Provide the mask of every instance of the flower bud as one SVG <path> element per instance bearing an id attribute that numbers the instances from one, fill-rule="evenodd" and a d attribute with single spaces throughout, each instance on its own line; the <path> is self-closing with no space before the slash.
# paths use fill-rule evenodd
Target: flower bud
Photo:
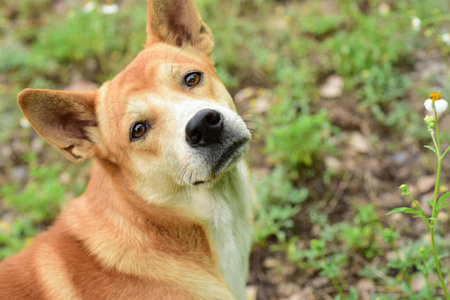
<path id="1" fill-rule="evenodd" d="M 425 116 L 424 120 L 426 124 L 427 124 L 429 129 L 433 129 L 435 125 L 435 122 L 434 117 L 430 116 L 426 115 L 428 116 Z"/>
<path id="2" fill-rule="evenodd" d="M 402 195 L 403 196 L 407 196 L 411 195 L 410 188 L 409 190 L 409 185 L 405 184 L 402 184 L 399 188 L 402 192 L 401 196 Z"/>

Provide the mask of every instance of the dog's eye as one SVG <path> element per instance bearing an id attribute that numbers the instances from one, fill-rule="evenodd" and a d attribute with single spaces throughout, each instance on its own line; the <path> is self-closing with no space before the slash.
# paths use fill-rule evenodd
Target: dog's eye
<path id="1" fill-rule="evenodd" d="M 203 74 L 199 72 L 195 72 L 187 74 L 184 79 L 185 83 L 188 87 L 192 87 L 196 86 L 200 83 L 201 83 L 203 76 Z"/>
<path id="2" fill-rule="evenodd" d="M 145 135 L 148 130 L 148 125 L 144 123 L 140 122 L 137 122 L 139 123 L 134 124 L 131 130 L 131 140 L 136 140 L 141 139 Z"/>

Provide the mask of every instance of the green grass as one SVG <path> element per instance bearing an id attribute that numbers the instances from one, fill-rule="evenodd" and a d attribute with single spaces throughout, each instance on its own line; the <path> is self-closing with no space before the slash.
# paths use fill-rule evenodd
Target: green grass
<path id="1" fill-rule="evenodd" d="M 397 245 L 402 228 L 394 228 L 389 219 L 383 219 L 378 205 L 360 197 L 365 193 L 355 195 L 339 194 L 340 185 L 351 185 L 355 179 L 362 187 L 365 179 L 351 177 L 348 171 L 327 171 L 323 162 L 329 156 L 340 158 L 346 156 L 345 133 L 348 129 L 333 123 L 331 107 L 320 95 L 320 86 L 330 74 L 340 75 L 345 84 L 342 99 L 355 104 L 352 108 L 369 125 L 371 146 L 383 144 L 389 138 L 383 154 L 389 156 L 405 147 L 402 142 L 420 146 L 428 136 L 421 129 L 422 116 L 410 101 L 427 97 L 427 93 L 447 82 L 449 78 L 431 77 L 418 80 L 414 76 L 418 52 L 448 56 L 450 49 L 438 37 L 448 29 L 449 2 L 445 0 L 354 1 L 350 0 L 336 1 L 326 10 L 322 1 L 233 0 L 229 1 L 197 0 L 201 13 L 215 35 L 216 46 L 213 55 L 219 75 L 233 94 L 244 88 L 253 87 L 269 90 L 274 100 L 269 110 L 259 117 L 268 126 L 259 128 L 261 141 L 258 155 L 264 157 L 267 176 L 255 176 L 256 191 L 254 243 L 265 251 L 282 256 L 298 270 L 328 278 L 335 291 L 332 296 L 357 300 L 357 289 L 347 287 L 355 282 L 355 277 L 371 279 L 384 290 L 372 293 L 373 299 L 427 299 L 436 297 L 437 281 L 430 276 L 427 286 L 417 293 L 412 290 L 410 274 L 432 274 L 428 250 L 420 239 L 406 237 Z M 143 47 L 145 41 L 146 1 L 125 1 L 117 15 L 102 15 L 98 10 L 86 15 L 78 2 L 61 15 L 49 11 L 52 0 L 20 1 L 0 0 L 0 39 L 2 46 L 0 53 L 0 147 L 17 140 L 16 134 L 29 136 L 32 130 L 18 126 L 21 115 L 15 100 L 17 93 L 25 87 L 62 89 L 78 77 L 98 83 L 110 78 L 125 67 Z M 22 181 L 0 176 L 0 200 L 15 216 L 10 223 L 0 223 L 0 259 L 21 250 L 33 236 L 53 221 L 66 200 L 82 192 L 84 181 L 70 186 L 60 181 L 60 174 L 66 172 L 67 164 L 60 154 L 14 157 L 4 171 L 9 175 L 15 165 L 25 165 L 29 176 Z M 337 202 L 346 209 L 344 214 L 325 213 L 327 205 Z M 411 30 L 410 21 L 414 15 L 424 20 L 421 32 Z M 355 256 L 366 264 L 353 270 Z M 390 250 L 398 254 L 388 262 L 384 257 Z M 441 92 L 449 99 L 450 85 L 444 85 Z M 20 141 L 30 150 L 33 138 Z M 441 238 L 437 247 L 444 248 L 449 241 Z M 312 226 L 313 232 L 304 232 L 304 225 Z M 67 175 L 78 179 L 74 170 Z M 84 172 L 87 166 L 75 166 Z"/>
<path id="2" fill-rule="evenodd" d="M 73 171 L 73 167 L 67 167 L 67 162 L 58 162 L 47 165 L 41 163 L 37 154 L 32 153 L 22 158 L 23 162 L 28 162 L 27 172 L 29 177 L 26 185 L 24 186 L 18 181 L 11 184 L 0 187 L 0 199 L 4 199 L 4 204 L 6 208 L 11 209 L 17 212 L 18 216 L 12 223 L 0 222 L 0 246 L 0 259 L 8 257 L 24 247 L 37 233 L 52 223 L 66 202 L 83 191 L 85 184 L 76 180 L 76 177 Z M 48 149 L 52 152 L 56 152 L 54 149 Z"/>

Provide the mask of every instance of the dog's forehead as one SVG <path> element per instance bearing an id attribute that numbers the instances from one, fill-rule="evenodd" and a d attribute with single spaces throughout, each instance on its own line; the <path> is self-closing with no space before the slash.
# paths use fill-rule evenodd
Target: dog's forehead
<path id="1" fill-rule="evenodd" d="M 139 77 L 139 81 L 144 81 L 146 84 L 160 80 L 166 80 L 170 79 L 170 76 L 176 76 L 178 72 L 185 70 L 197 71 L 201 71 L 210 75 L 215 73 L 214 64 L 210 58 L 202 54 L 197 53 L 163 44 L 144 49 L 133 61 L 118 77 L 121 75 L 126 83 L 135 82 Z"/>
<path id="2" fill-rule="evenodd" d="M 214 64 L 209 57 L 165 44 L 161 44 L 147 48 L 143 51 L 131 62 L 127 68 L 106 85 L 107 89 L 106 97 L 103 97 L 102 101 L 113 103 L 116 108 L 123 105 L 129 105 L 129 100 L 138 96 L 145 94 L 167 94 L 166 89 L 170 89 L 171 93 L 176 92 L 177 87 L 177 83 L 181 81 L 183 75 L 193 71 L 199 71 L 204 73 L 215 81 L 220 81 L 217 76 L 215 71 Z M 180 91 L 182 87 L 179 85 Z"/>

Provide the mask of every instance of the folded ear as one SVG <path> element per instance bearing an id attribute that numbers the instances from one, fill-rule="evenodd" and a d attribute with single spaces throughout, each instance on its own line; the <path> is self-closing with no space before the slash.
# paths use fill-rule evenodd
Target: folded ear
<path id="1" fill-rule="evenodd" d="M 93 134 L 98 133 L 95 112 L 95 107 L 96 91 L 82 92 L 26 89 L 18 95 L 18 103 L 24 114 L 31 124 L 42 137 L 55 146 L 72 161 L 80 162 L 85 160 L 93 155 L 95 145 L 93 140 L 99 140 Z"/>
<path id="2" fill-rule="evenodd" d="M 210 55 L 214 46 L 213 38 L 210 29 L 202 20 L 195 4 L 194 0 L 149 0 L 147 23 L 147 47 L 153 43 L 162 41 L 178 47 L 191 47 L 208 55 Z"/>

